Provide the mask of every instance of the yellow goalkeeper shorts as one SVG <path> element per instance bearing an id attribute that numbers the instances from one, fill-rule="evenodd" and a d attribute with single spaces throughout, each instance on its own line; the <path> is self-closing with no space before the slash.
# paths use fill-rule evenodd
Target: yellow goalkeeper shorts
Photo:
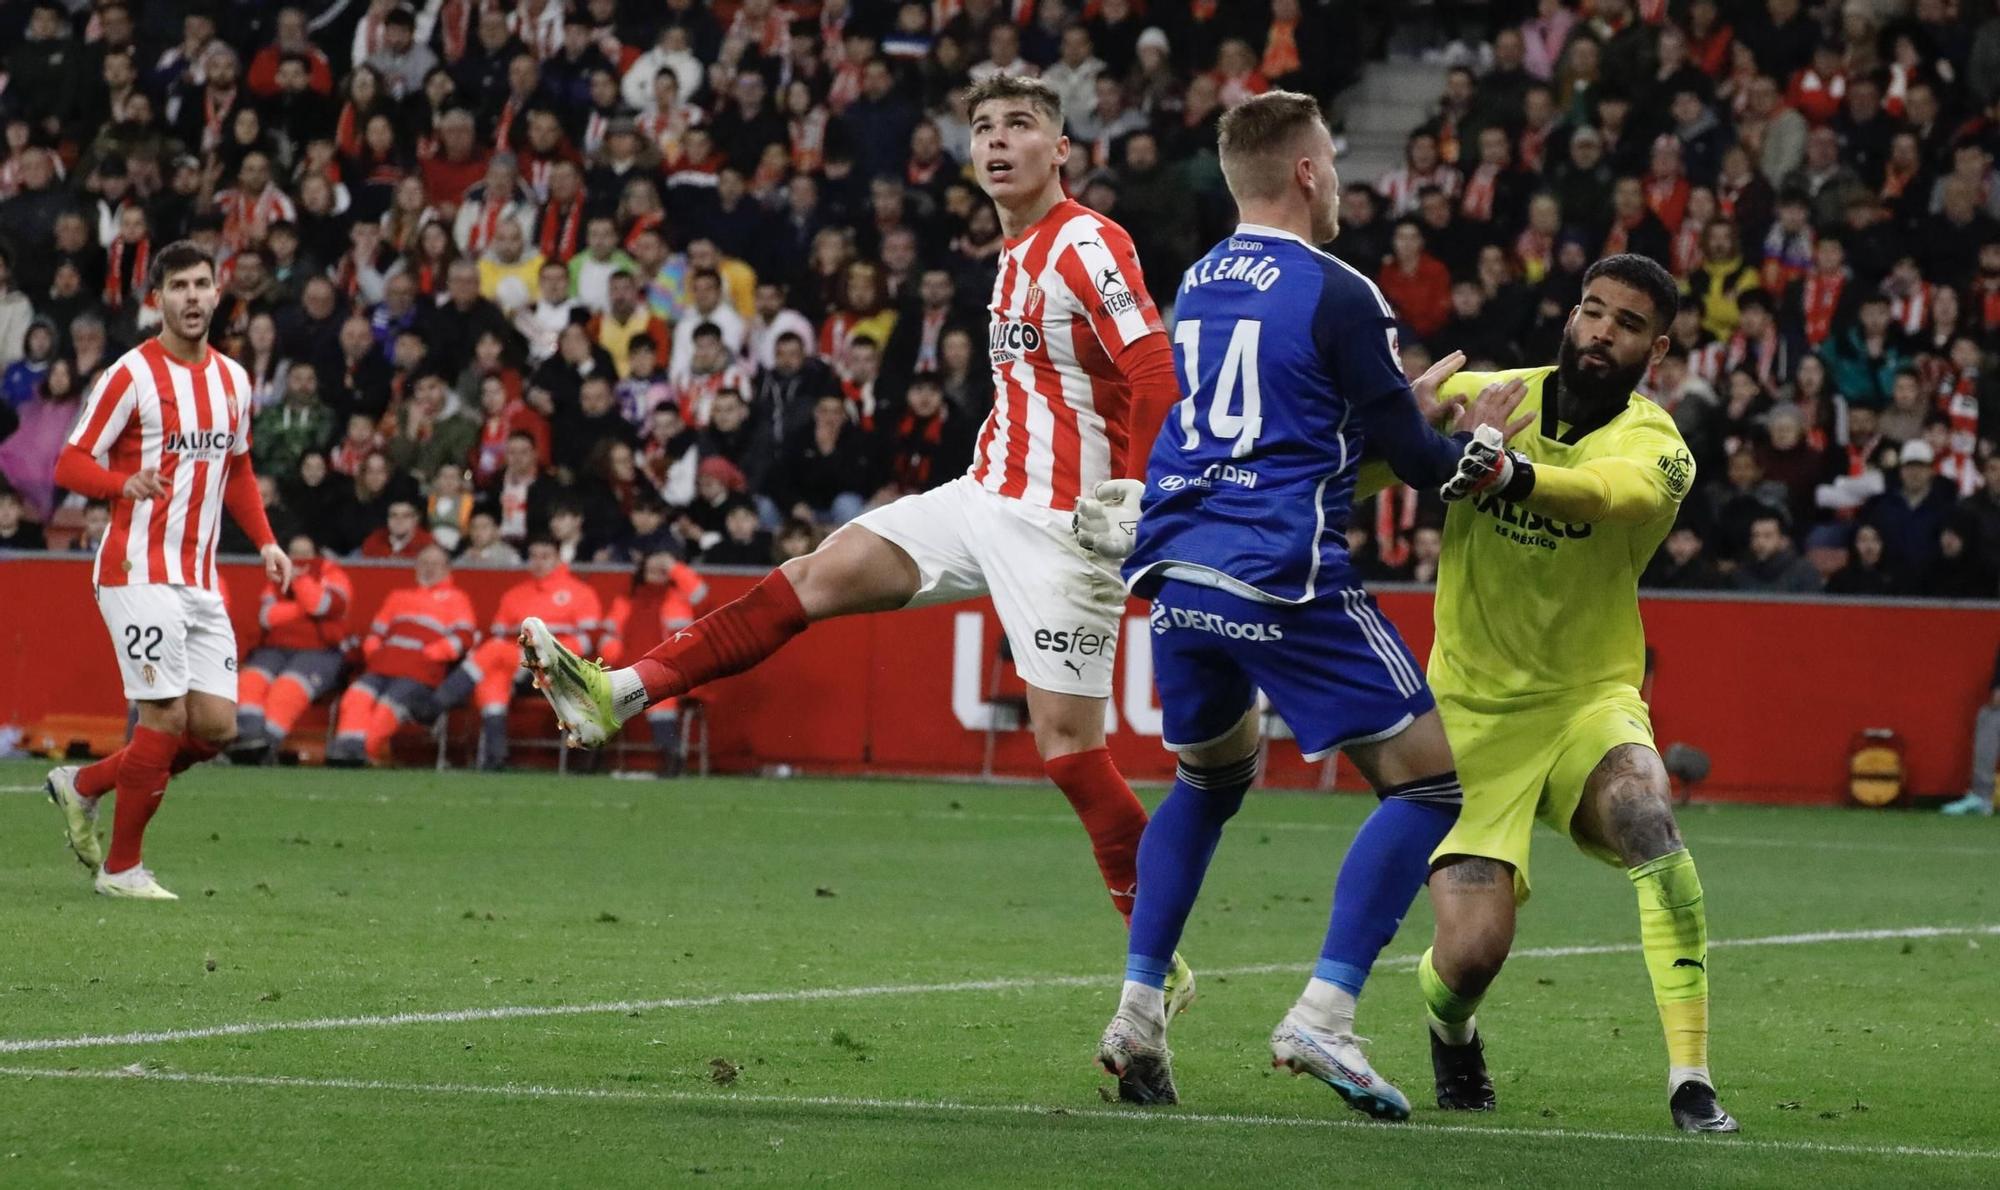
<path id="1" fill-rule="evenodd" d="M 1433 854 L 1433 860 L 1450 855 L 1480 856 L 1505 862 L 1514 869 L 1517 902 L 1526 902 L 1531 892 L 1529 859 L 1533 824 L 1537 819 L 1574 841 L 1581 851 L 1620 867 L 1622 859 L 1607 849 L 1575 838 L 1571 825 L 1588 777 L 1609 751 L 1626 743 L 1655 748 L 1647 707 L 1635 688 L 1616 686 L 1543 704 L 1494 703 L 1441 692 L 1436 696 L 1465 797 L 1460 820 Z"/>

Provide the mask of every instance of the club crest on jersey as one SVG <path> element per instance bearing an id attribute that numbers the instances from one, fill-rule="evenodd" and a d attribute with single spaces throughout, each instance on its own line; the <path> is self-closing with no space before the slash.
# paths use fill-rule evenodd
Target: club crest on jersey
<path id="1" fill-rule="evenodd" d="M 1045 291 L 1035 282 L 1031 281 L 1026 291 L 1024 311 L 1029 317 L 1039 317 L 1043 310 L 1045 299 Z"/>
<path id="2" fill-rule="evenodd" d="M 146 685 L 151 686 L 157 684 L 157 672 L 153 664 L 147 663 L 142 666 L 142 677 Z"/>

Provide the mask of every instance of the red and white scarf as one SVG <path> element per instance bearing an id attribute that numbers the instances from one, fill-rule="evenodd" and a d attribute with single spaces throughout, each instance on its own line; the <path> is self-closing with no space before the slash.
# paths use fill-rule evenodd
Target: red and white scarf
<path id="1" fill-rule="evenodd" d="M 1815 272 L 1804 277 L 1801 294 L 1805 339 L 1810 346 L 1817 347 L 1829 337 L 1847 279 L 1845 272 L 1831 277 Z"/>
<path id="2" fill-rule="evenodd" d="M 1973 494 L 1982 484 L 1975 451 L 1978 443 L 1980 408 L 1977 392 L 1978 369 L 1974 367 L 1949 378 L 1939 396 L 1938 404 L 1949 424 L 1946 453 L 1939 466 L 1940 474 L 1954 481 L 1960 498 Z"/>
<path id="3" fill-rule="evenodd" d="M 553 200 L 546 204 L 541 219 L 537 240 L 540 252 L 548 260 L 566 263 L 577 249 L 579 230 L 583 220 L 584 196 L 580 193 L 563 209 Z"/>
<path id="4" fill-rule="evenodd" d="M 467 255 L 475 258 L 491 244 L 508 205 L 506 195 L 496 195 L 489 191 L 486 195 L 483 205 L 469 232 L 465 248 Z"/>
<path id="5" fill-rule="evenodd" d="M 120 237 L 114 239 L 107 254 L 107 268 L 103 299 L 105 306 L 113 310 L 121 309 L 126 299 L 145 290 L 150 253 L 150 240 L 141 240 L 135 245 L 129 245 Z"/>
<path id="6" fill-rule="evenodd" d="M 1680 227 L 1673 237 L 1670 253 L 1670 263 L 1676 277 L 1684 278 L 1705 264 L 1705 254 L 1702 248 L 1702 237 L 1706 226 L 1684 218 Z"/>
<path id="7" fill-rule="evenodd" d="M 1411 551 L 1410 541 L 1415 525 L 1419 501 L 1416 490 L 1400 483 L 1392 483 L 1377 495 L 1375 513 L 1375 541 L 1378 560 L 1387 568 L 1401 567 L 1409 558 Z"/>
<path id="8" fill-rule="evenodd" d="M 1473 171 L 1466 183 L 1460 205 L 1461 214 L 1468 219 L 1481 223 L 1491 221 L 1497 187 L 1497 179 L 1501 171 L 1501 167 L 1491 164 L 1482 164 Z"/>
<path id="9" fill-rule="evenodd" d="M 1899 294 L 1889 291 L 1892 319 L 1906 334 L 1916 335 L 1927 325 L 1932 298 L 1933 286 L 1928 282 L 1918 281 L 1907 293 Z"/>

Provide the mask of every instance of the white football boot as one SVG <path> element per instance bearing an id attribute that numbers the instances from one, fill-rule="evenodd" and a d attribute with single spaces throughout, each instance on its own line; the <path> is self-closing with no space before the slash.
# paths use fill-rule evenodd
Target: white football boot
<path id="1" fill-rule="evenodd" d="M 159 901 L 178 901 L 178 896 L 160 885 L 152 873 L 141 864 L 115 874 L 99 870 L 94 886 L 98 894 L 116 898 Z"/>
<path id="2" fill-rule="evenodd" d="M 1327 1084 L 1355 1109 L 1377 1119 L 1404 1120 L 1410 1116 L 1410 1104 L 1402 1092 L 1373 1070 L 1361 1047 L 1362 1040 L 1352 1034 L 1325 1031 L 1310 1025 L 1295 1008 L 1283 1019 L 1270 1037 L 1273 1067 L 1289 1068 L 1294 1074 L 1307 1074 Z"/>
<path id="3" fill-rule="evenodd" d="M 50 799 L 63 814 L 68 845 L 79 861 L 95 872 L 103 861 L 102 845 L 96 830 L 98 799 L 86 798 L 76 790 L 75 781 L 79 768 L 73 764 L 53 768 L 47 775 L 44 788 Z"/>

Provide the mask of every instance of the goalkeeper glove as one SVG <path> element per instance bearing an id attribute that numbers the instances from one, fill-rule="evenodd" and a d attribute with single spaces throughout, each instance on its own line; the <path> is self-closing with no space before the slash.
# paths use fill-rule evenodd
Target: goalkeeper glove
<path id="1" fill-rule="evenodd" d="M 1135 547 L 1141 500 L 1145 487 L 1143 481 L 1128 479 L 1112 479 L 1098 484 L 1093 495 L 1080 499 L 1073 514 L 1072 531 L 1077 541 L 1087 549 L 1108 560 L 1117 561 L 1129 556 Z"/>
<path id="2" fill-rule="evenodd" d="M 1501 432 L 1493 426 L 1483 425 L 1475 430 L 1463 449 L 1456 473 L 1441 486 L 1440 495 L 1445 502 L 1456 502 L 1478 493 L 1492 491 L 1517 501 L 1533 488 L 1533 467 L 1525 455 L 1506 449 Z"/>

